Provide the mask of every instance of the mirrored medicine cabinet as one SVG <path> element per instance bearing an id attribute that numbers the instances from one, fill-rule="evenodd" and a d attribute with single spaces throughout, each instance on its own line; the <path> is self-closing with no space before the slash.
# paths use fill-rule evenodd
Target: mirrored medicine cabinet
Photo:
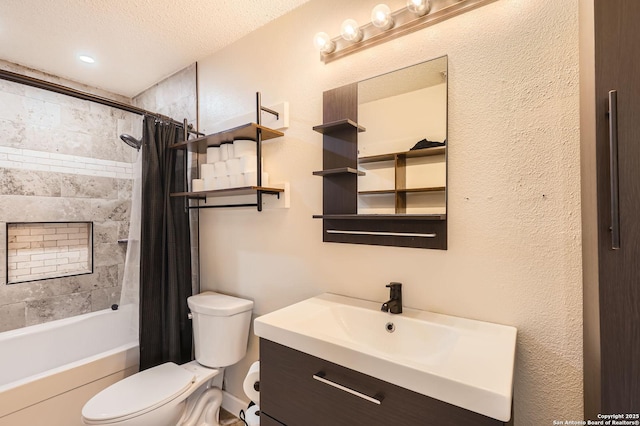
<path id="1" fill-rule="evenodd" d="M 323 96 L 323 124 L 313 128 L 323 134 L 323 169 L 313 173 L 323 177 L 323 214 L 314 217 L 323 219 L 323 241 L 362 244 L 441 249 L 447 249 L 447 56 L 438 58 L 325 92 Z"/>

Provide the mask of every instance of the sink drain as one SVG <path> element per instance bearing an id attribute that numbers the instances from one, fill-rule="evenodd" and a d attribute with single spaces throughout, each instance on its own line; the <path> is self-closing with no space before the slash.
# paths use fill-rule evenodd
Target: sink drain
<path id="1" fill-rule="evenodd" d="M 386 322 L 385 328 L 387 332 L 392 333 L 395 331 L 395 327 L 394 323 L 390 322 L 388 322 L 387 324 Z"/>

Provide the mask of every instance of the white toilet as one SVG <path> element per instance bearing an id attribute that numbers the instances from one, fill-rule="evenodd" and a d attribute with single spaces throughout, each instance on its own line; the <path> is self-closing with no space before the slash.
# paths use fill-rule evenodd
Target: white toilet
<path id="1" fill-rule="evenodd" d="M 238 363 L 246 353 L 253 301 L 246 300 L 213 292 L 204 292 L 186 299 L 192 312 L 195 353 L 196 360 L 182 365 L 166 363 L 132 375 L 108 387 L 89 400 L 82 409 L 82 421 L 84 425 L 126 426 L 218 426 L 218 416 L 222 398 L 221 389 L 212 385 L 222 383 L 223 367 Z"/>

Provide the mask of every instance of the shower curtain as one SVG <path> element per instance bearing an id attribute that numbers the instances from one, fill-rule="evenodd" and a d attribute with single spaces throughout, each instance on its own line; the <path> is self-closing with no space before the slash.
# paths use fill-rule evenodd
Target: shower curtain
<path id="1" fill-rule="evenodd" d="M 170 361 L 181 364 L 192 360 L 192 326 L 188 316 L 187 297 L 192 294 L 192 284 L 189 221 L 183 197 L 170 197 L 170 193 L 184 191 L 185 174 L 184 161 L 185 150 L 172 150 L 167 147 L 183 140 L 182 130 L 172 123 L 166 123 L 146 116 L 143 125 L 143 137 L 142 206 L 140 272 L 140 371 Z"/>
<path id="2" fill-rule="evenodd" d="M 141 198 L 142 192 L 141 188 L 142 158 L 142 154 L 139 152 L 133 167 L 133 183 L 128 235 L 127 246 L 120 302 L 121 306 L 128 305 L 132 305 L 133 312 L 130 325 L 133 335 L 139 335 L 139 299 L 140 277 L 140 234 L 141 212 Z"/>

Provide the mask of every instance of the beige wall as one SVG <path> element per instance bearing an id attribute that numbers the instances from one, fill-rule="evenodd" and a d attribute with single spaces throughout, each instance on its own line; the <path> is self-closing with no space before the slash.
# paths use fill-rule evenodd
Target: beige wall
<path id="1" fill-rule="evenodd" d="M 516 326 L 519 331 L 515 378 L 515 425 L 551 424 L 554 419 L 582 419 L 582 336 L 578 86 L 578 5 L 576 0 L 501 0 L 432 27 L 325 65 L 313 49 L 312 36 L 321 29 L 335 36 L 342 20 L 352 16 L 364 23 L 376 1 L 314 0 L 199 63 L 200 124 L 204 131 L 214 123 L 252 110 L 256 91 L 262 91 L 265 105 L 289 100 L 292 121 L 285 137 L 265 143 L 265 166 L 274 181 L 291 181 L 291 208 L 287 210 L 218 209 L 200 211 L 202 288 L 213 289 L 253 299 L 257 316 L 326 291 L 382 302 L 388 297 L 387 282 L 404 282 L 404 303 L 410 307 Z M 449 58 L 449 197 L 448 204 L 449 250 L 444 251 L 321 243 L 321 222 L 310 217 L 322 211 L 322 179 L 310 173 L 322 168 L 322 137 L 310 129 L 322 121 L 322 91 L 446 54 Z M 241 379 L 258 353 L 253 338 L 249 359 L 227 371 L 227 389 L 242 399 Z M 405 2 L 396 0 L 388 2 L 395 11 Z"/>

